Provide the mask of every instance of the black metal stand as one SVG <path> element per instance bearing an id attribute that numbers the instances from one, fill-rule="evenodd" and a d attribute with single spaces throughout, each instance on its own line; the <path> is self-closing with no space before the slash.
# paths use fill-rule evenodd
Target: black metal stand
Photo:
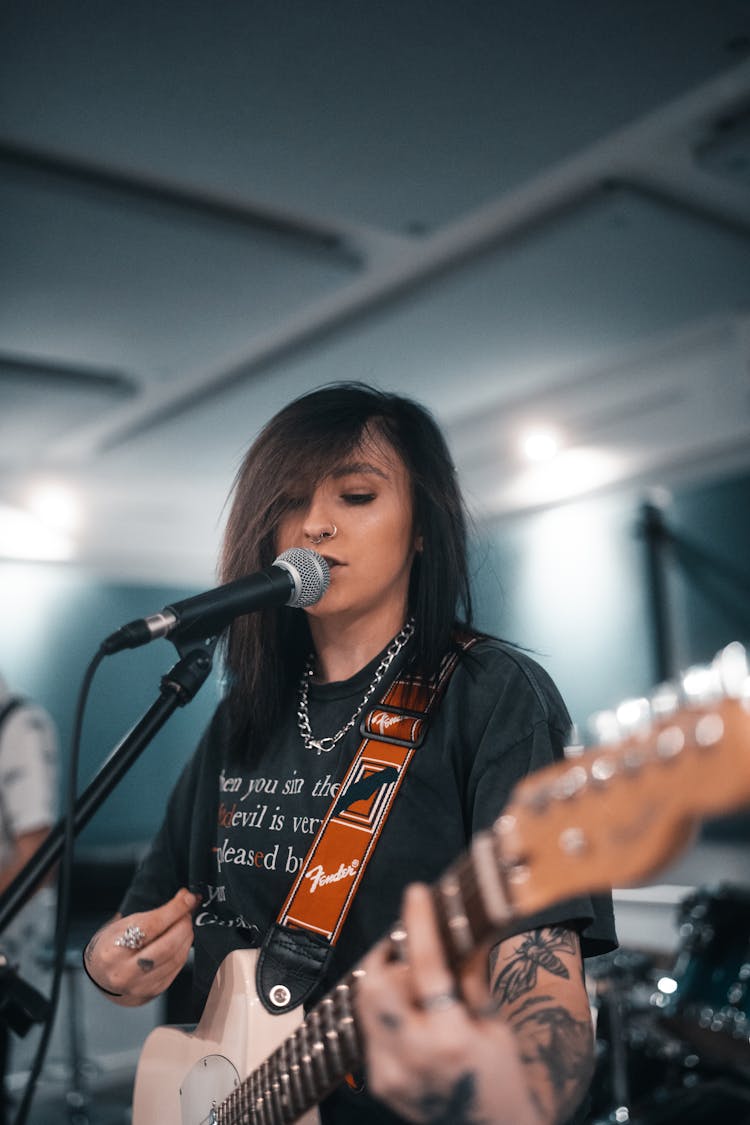
<path id="1" fill-rule="evenodd" d="M 160 696 L 133 729 L 114 750 L 86 789 L 76 801 L 74 809 L 74 834 L 80 832 L 176 709 L 191 701 L 210 673 L 216 637 L 200 646 L 190 648 L 162 679 Z M 34 892 L 41 880 L 61 857 L 66 822 L 64 816 L 58 822 L 35 853 L 0 898 L 0 934 Z"/>
<path id="2" fill-rule="evenodd" d="M 641 510 L 642 519 L 641 527 L 646 549 L 646 570 L 656 680 L 662 682 L 670 679 L 676 674 L 675 658 L 668 592 L 667 565 L 667 553 L 672 541 L 671 533 L 666 524 L 662 510 L 653 502 L 645 502 Z"/>

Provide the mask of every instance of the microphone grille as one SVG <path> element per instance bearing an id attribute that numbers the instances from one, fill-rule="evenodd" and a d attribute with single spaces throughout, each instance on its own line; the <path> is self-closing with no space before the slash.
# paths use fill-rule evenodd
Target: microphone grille
<path id="1" fill-rule="evenodd" d="M 330 571 L 327 561 L 319 554 L 310 548 L 293 547 L 282 552 L 274 561 L 274 566 L 280 566 L 288 571 L 294 582 L 294 589 L 286 604 L 298 608 L 304 608 L 318 602 L 328 589 L 330 582 Z"/>

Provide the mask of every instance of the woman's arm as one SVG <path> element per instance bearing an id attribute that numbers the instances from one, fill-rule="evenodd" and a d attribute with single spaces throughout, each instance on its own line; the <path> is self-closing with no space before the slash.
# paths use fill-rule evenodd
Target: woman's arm
<path id="1" fill-rule="evenodd" d="M 557 925 L 523 933 L 499 944 L 490 956 L 492 1002 L 497 1005 L 497 1014 L 514 1032 L 530 1095 L 543 1121 L 565 1121 L 584 1098 L 593 1074 L 594 1060 L 593 1029 L 578 935 L 572 930 Z"/>
<path id="2" fill-rule="evenodd" d="M 416 885 L 406 892 L 403 917 L 408 957 L 393 961 L 388 943 L 382 943 L 364 961 L 358 996 L 358 1013 L 366 1044 L 367 1080 L 371 1092 L 409 1120 L 436 1125 L 546 1125 L 565 1120 L 584 1096 L 593 1070 L 593 1035 L 587 995 L 584 986 L 577 935 L 568 930 L 552 928 L 525 933 L 501 943 L 493 953 L 489 989 L 485 964 L 476 963 L 458 996 L 443 953 L 428 888 Z"/>

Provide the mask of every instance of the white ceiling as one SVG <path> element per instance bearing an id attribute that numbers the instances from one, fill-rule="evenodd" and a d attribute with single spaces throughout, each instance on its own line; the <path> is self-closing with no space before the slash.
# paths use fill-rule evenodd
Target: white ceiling
<path id="1" fill-rule="evenodd" d="M 115 576 L 188 583 L 211 575 L 226 494 L 244 448 L 273 411 L 294 395 L 331 379 L 362 379 L 421 398 L 445 426 L 472 504 L 479 514 L 516 511 L 622 481 L 662 482 L 750 465 L 750 4 L 745 0 L 289 0 L 69 1 L 6 0 L 0 13 L 0 516 L 25 505 L 33 481 L 59 479 L 77 488 L 84 508 L 73 556 Z M 570 448 L 551 467 L 524 469 L 515 450 L 520 426 L 539 420 L 558 424 Z M 20 531 L 2 539 L 0 552 L 23 554 Z"/>

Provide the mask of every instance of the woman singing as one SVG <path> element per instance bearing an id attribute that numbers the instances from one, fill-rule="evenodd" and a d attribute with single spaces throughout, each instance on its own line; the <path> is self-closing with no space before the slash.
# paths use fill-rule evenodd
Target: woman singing
<path id="1" fill-rule="evenodd" d="M 318 602 L 303 610 L 284 607 L 238 617 L 225 636 L 226 692 L 208 729 L 171 795 L 165 819 L 123 902 L 120 914 L 91 938 L 85 964 L 94 982 L 120 1005 L 140 1005 L 168 988 L 194 947 L 194 988 L 198 1013 L 221 963 L 232 950 L 262 947 L 259 992 L 269 1012 L 300 995 L 308 1008 L 362 961 L 356 1012 L 367 1056 L 362 1090 L 343 1083 L 320 1106 L 324 1125 L 402 1121 L 531 1125 L 569 1120 L 584 1097 L 594 1067 L 591 1022 L 581 958 L 614 947 L 610 898 L 578 898 L 521 921 L 458 986 L 450 972 L 427 889 L 480 831 L 494 823 L 517 780 L 560 757 L 571 723 L 555 687 L 537 663 L 508 645 L 472 631 L 464 508 L 446 443 L 427 410 L 407 399 L 359 384 L 337 384 L 309 393 L 279 411 L 253 443 L 237 475 L 221 560 L 221 581 L 228 582 L 269 566 L 289 548 L 310 548 L 327 560 L 331 584 Z M 364 742 L 360 724 L 399 682 L 402 699 L 444 676 L 407 766 L 363 766 L 346 781 Z M 397 790 L 372 850 L 326 865 L 318 834 L 330 808 L 345 820 L 371 823 L 389 783 Z M 336 926 L 297 925 L 296 884 L 311 910 L 339 880 L 357 884 Z M 382 705 L 380 733 L 399 728 L 399 713 Z M 401 917 L 397 957 L 393 941 L 379 942 Z"/>

